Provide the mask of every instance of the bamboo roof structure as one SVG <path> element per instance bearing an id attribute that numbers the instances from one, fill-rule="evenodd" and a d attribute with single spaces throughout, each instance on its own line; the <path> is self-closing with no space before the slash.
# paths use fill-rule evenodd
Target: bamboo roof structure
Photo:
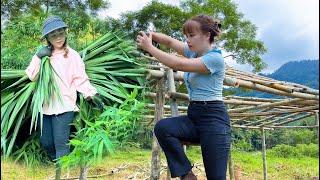
<path id="1" fill-rule="evenodd" d="M 263 128 L 267 129 L 282 128 L 302 128 L 302 126 L 291 126 L 290 123 L 298 121 L 311 116 L 315 116 L 315 113 L 318 113 L 319 105 L 319 91 L 306 86 L 290 82 L 280 81 L 252 73 L 245 72 L 237 70 L 227 65 L 224 82 L 224 87 L 239 87 L 277 95 L 280 98 L 264 98 L 250 97 L 228 96 L 224 96 L 224 102 L 227 106 L 232 126 L 240 128 Z M 164 106 L 164 117 L 170 117 L 170 99 L 173 99 L 177 101 L 178 115 L 186 114 L 186 102 L 190 101 L 187 94 L 175 91 L 175 86 L 183 84 L 183 72 L 177 71 L 175 72 L 171 69 L 165 66 L 159 65 L 150 65 L 148 68 L 148 73 L 147 78 L 152 82 L 157 82 L 157 79 L 164 78 L 167 86 L 164 90 L 164 96 L 166 100 Z M 155 99 L 157 92 L 150 92 L 145 95 Z M 317 124 L 313 126 L 303 126 L 306 128 L 314 128 L 319 126 Z M 155 105 L 150 103 L 147 107 L 154 109 Z M 172 77 L 170 81 L 170 71 Z M 152 114 L 149 118 L 153 118 Z"/>

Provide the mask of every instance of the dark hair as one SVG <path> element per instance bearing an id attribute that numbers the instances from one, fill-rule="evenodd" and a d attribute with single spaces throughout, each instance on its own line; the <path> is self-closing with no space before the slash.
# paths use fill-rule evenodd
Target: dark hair
<path id="1" fill-rule="evenodd" d="M 211 33 L 210 38 L 210 43 L 213 43 L 215 37 L 219 37 L 221 33 L 221 25 L 220 20 L 216 19 L 214 19 L 211 17 L 207 15 L 202 14 L 193 17 L 185 22 L 183 26 L 183 32 L 184 34 L 192 32 L 199 29 L 197 29 L 198 25 L 200 25 L 200 30 L 204 33 L 210 32 Z"/>

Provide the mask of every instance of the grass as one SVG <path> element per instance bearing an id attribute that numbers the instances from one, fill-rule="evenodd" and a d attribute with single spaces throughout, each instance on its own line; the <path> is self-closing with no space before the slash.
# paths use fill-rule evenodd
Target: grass
<path id="1" fill-rule="evenodd" d="M 143 179 L 149 176 L 151 156 L 151 150 L 131 149 L 129 150 L 122 150 L 117 152 L 113 155 L 104 159 L 100 162 L 90 167 L 88 176 L 92 176 L 100 174 L 110 174 L 96 179 L 108 179 L 112 180 L 133 178 L 135 175 L 137 179 Z M 268 177 L 270 180 L 283 179 L 311 179 L 319 177 L 319 159 L 307 157 L 301 158 L 279 158 L 267 156 Z M 1 158 L 1 179 L 7 180 L 22 179 L 31 180 L 49 179 L 54 177 L 54 164 L 43 166 L 28 167 L 20 163 L 15 163 L 11 158 L 5 160 Z M 253 179 L 258 180 L 263 179 L 262 164 L 262 157 L 261 152 L 232 152 L 232 155 L 235 166 L 236 173 L 242 179 Z M 196 164 L 197 168 L 193 169 L 199 178 L 205 180 L 205 174 L 202 165 L 201 151 L 199 147 L 192 147 L 187 149 L 187 154 L 191 162 Z M 73 168 L 69 170 L 64 169 L 62 172 L 63 177 L 67 177 L 69 171 L 69 177 L 77 177 L 79 173 L 79 168 Z M 161 158 L 163 167 L 166 164 L 164 155 L 162 153 Z M 160 179 L 165 179 L 166 170 L 164 170 Z M 121 169 L 117 172 L 113 173 L 110 172 L 118 170 L 116 168 Z M 126 167 L 122 169 L 121 167 Z"/>

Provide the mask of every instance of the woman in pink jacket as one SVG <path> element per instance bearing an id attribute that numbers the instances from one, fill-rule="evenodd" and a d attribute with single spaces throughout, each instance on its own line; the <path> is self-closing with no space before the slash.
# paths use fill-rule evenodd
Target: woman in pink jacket
<path id="1" fill-rule="evenodd" d="M 43 47 L 33 56 L 32 60 L 26 70 L 26 73 L 30 80 L 34 81 L 40 69 L 40 64 L 43 57 L 48 56 L 51 64 L 56 73 L 59 78 L 55 78 L 61 93 L 62 101 L 55 100 L 53 99 L 50 106 L 43 104 L 43 127 L 42 134 L 40 138 L 41 145 L 42 145 L 52 160 L 56 159 L 69 153 L 70 150 L 68 145 L 70 130 L 70 125 L 74 118 L 74 112 L 79 110 L 76 105 L 77 91 L 83 94 L 86 99 L 91 99 L 97 92 L 95 88 L 90 83 L 87 75 L 85 71 L 85 66 L 78 52 L 77 52 L 67 45 L 67 36 L 66 29 L 68 26 L 64 23 L 60 17 L 52 16 L 47 18 L 42 27 L 42 37 L 47 40 L 48 45 Z"/>

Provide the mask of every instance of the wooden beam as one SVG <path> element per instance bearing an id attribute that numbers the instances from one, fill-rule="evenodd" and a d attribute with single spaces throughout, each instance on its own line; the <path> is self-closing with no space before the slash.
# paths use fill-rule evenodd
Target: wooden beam
<path id="1" fill-rule="evenodd" d="M 276 126 L 278 126 L 286 124 L 300 120 L 311 116 L 314 115 L 312 113 L 307 113 L 307 114 L 291 119 L 286 120 L 288 121 L 282 121 L 284 122 L 273 124 Z"/>
<path id="2" fill-rule="evenodd" d="M 161 167 L 160 160 L 160 155 L 161 149 L 154 134 L 153 135 L 152 151 L 151 166 L 151 170 L 150 179 L 155 180 L 160 178 L 160 171 Z M 157 83 L 157 95 L 155 101 L 156 106 L 155 109 L 155 123 L 162 119 L 163 117 L 163 112 L 164 108 L 163 107 L 165 99 L 164 96 L 165 95 L 164 78 L 161 78 Z"/>
<path id="3" fill-rule="evenodd" d="M 280 117 L 276 118 L 273 120 L 263 123 L 257 126 L 263 126 L 271 124 L 275 122 L 276 122 L 286 119 L 293 117 L 299 114 L 299 112 L 294 113 L 290 114 Z"/>
<path id="4" fill-rule="evenodd" d="M 265 126 L 268 128 L 286 128 L 290 129 L 299 128 L 319 128 L 319 126 L 315 125 L 313 126 Z"/>
<path id="5" fill-rule="evenodd" d="M 267 170 L 267 165 L 266 156 L 266 152 L 265 137 L 265 129 L 263 128 L 261 128 L 262 144 L 262 150 L 263 166 L 263 174 L 264 180 L 267 180 L 268 179 Z"/>
<path id="6" fill-rule="evenodd" d="M 270 107 L 273 107 L 281 105 L 288 105 L 294 103 L 301 102 L 299 101 L 304 101 L 304 99 L 301 99 L 298 98 L 294 99 L 289 99 L 278 102 L 269 103 L 263 104 L 257 106 L 251 107 L 247 107 L 235 109 L 230 110 L 229 113 L 234 112 L 242 112 L 255 109 Z"/>
<path id="7" fill-rule="evenodd" d="M 263 112 L 253 113 L 255 112 L 251 113 L 230 113 L 229 116 L 232 117 L 240 117 L 247 116 L 245 117 L 258 116 L 265 116 L 269 115 L 284 114 L 289 113 L 300 112 L 316 110 L 320 107 L 317 105 L 318 106 L 304 107 L 306 108 L 295 109 L 291 109 L 284 111 L 277 111 Z"/>
<path id="8" fill-rule="evenodd" d="M 315 123 L 317 127 L 318 125 L 317 130 L 317 139 L 318 141 L 317 141 L 319 145 L 319 112 L 317 110 L 315 113 Z"/>

